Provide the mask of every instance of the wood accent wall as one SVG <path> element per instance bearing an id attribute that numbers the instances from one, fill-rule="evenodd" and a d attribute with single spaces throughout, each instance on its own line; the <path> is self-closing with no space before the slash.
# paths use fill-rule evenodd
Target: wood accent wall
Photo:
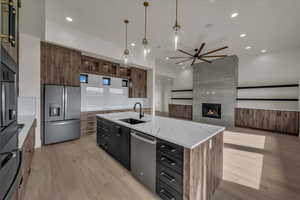
<path id="1" fill-rule="evenodd" d="M 96 115 L 99 114 L 104 114 L 121 112 L 125 112 L 134 111 L 131 109 L 127 109 L 123 110 L 118 110 L 100 111 L 82 112 L 81 113 L 80 119 L 81 129 L 81 136 L 85 136 L 89 135 L 96 134 Z M 151 114 L 151 108 L 144 108 L 143 111 L 146 114 Z"/>
<path id="2" fill-rule="evenodd" d="M 289 134 L 299 136 L 299 112 L 293 111 L 281 111 L 271 110 L 255 109 L 237 108 L 235 111 L 235 125 L 241 127 L 259 129 L 276 132 L 285 134 Z"/>
<path id="3" fill-rule="evenodd" d="M 222 180 L 223 176 L 223 137 L 224 133 L 220 133 L 209 140 L 195 148 L 191 150 L 186 148 L 184 151 L 184 200 L 211 200 L 213 195 L 220 184 Z M 211 147 L 210 145 L 210 141 L 211 139 Z"/>
<path id="4" fill-rule="evenodd" d="M 175 118 L 188 120 L 192 120 L 192 114 L 193 106 L 191 105 L 187 105 L 173 104 L 169 104 L 169 117 Z"/>

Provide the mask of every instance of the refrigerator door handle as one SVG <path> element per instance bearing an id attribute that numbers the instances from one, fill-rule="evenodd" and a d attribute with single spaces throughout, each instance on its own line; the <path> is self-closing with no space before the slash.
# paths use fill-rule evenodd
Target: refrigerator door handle
<path id="1" fill-rule="evenodd" d="M 68 90 L 66 86 L 64 89 L 64 107 L 65 105 L 64 110 L 64 119 L 66 119 L 66 114 L 68 111 L 68 101 L 67 103 L 68 99 Z"/>
<path id="2" fill-rule="evenodd" d="M 3 124 L 5 124 L 6 118 L 6 95 L 5 86 L 2 82 L 2 93 L 1 91 L 2 99 L 2 103 L 1 108 L 2 106 L 2 112 L 1 112 Z"/>

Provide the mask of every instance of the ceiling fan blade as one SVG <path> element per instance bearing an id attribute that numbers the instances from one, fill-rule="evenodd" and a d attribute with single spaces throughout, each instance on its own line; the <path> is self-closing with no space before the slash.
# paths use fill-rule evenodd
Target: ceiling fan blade
<path id="1" fill-rule="evenodd" d="M 228 46 L 227 46 L 214 50 L 210 51 L 199 56 L 200 57 L 202 57 L 209 54 L 215 53 L 215 52 L 223 50 L 228 48 Z"/>
<path id="2" fill-rule="evenodd" d="M 169 59 L 180 59 L 189 58 L 191 57 L 169 57 Z"/>
<path id="3" fill-rule="evenodd" d="M 195 64 L 196 60 L 196 59 L 195 57 L 191 65 L 191 66 Z"/>
<path id="4" fill-rule="evenodd" d="M 191 60 L 194 58 L 188 58 L 190 59 L 183 60 L 179 62 L 175 63 L 177 64 L 180 64 Z"/>
<path id="5" fill-rule="evenodd" d="M 186 54 L 193 57 L 194 55 L 191 54 L 183 50 L 179 49 L 176 49 L 182 53 Z"/>
<path id="6" fill-rule="evenodd" d="M 228 55 L 212 55 L 210 56 L 203 56 L 199 58 L 221 58 L 228 57 Z"/>
<path id="7" fill-rule="evenodd" d="M 211 64 L 213 62 L 202 58 L 198 58 L 203 61 Z"/>
<path id="8" fill-rule="evenodd" d="M 205 45 L 205 43 L 202 43 L 197 53 L 197 55 L 199 55 L 203 49 Z"/>

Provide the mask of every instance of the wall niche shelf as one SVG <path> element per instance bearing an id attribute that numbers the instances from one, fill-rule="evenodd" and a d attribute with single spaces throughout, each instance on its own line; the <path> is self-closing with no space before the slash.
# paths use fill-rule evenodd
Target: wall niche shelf
<path id="1" fill-rule="evenodd" d="M 299 87 L 299 84 L 286 84 L 284 85 L 273 85 L 257 86 L 251 86 L 237 87 L 238 90 L 243 89 L 259 89 L 274 88 L 280 88 L 295 87 Z"/>
<path id="2" fill-rule="evenodd" d="M 193 89 L 185 89 L 183 90 L 172 90 L 172 92 L 193 92 Z"/>
<path id="3" fill-rule="evenodd" d="M 300 100 L 298 99 L 266 99 L 252 98 L 237 98 L 237 101 L 292 101 L 296 102 Z"/>
<path id="4" fill-rule="evenodd" d="M 173 100 L 193 100 L 193 98 L 170 98 Z"/>

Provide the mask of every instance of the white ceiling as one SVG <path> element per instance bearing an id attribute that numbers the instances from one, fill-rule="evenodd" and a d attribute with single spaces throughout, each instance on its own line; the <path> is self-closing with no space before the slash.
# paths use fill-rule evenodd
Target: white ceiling
<path id="1" fill-rule="evenodd" d="M 263 49 L 270 51 L 274 51 L 296 47 L 300 46 L 300 0 L 179 0 L 180 6 L 180 14 L 179 21 L 184 31 L 184 41 L 182 44 L 182 49 L 189 50 L 199 47 L 201 42 L 207 42 L 207 49 L 211 49 L 227 45 L 231 48 L 225 52 L 229 54 L 257 54 Z M 69 23 L 65 22 L 66 26 L 70 26 L 75 29 L 111 42 L 119 47 L 124 48 L 124 28 L 123 19 L 130 19 L 129 32 L 129 42 L 134 42 L 138 45 L 130 50 L 138 52 L 141 48 L 141 43 L 143 35 L 144 12 L 142 0 L 51 0 L 47 2 L 47 20 L 54 21 L 60 23 L 68 16 L 73 17 L 73 22 Z M 158 59 L 163 59 L 167 56 L 172 56 L 178 54 L 171 51 L 171 28 L 174 24 L 175 12 L 175 0 L 150 0 L 149 17 L 149 41 L 152 47 L 152 52 Z M 233 19 L 229 16 L 234 12 L 238 12 L 239 16 Z M 242 33 L 246 33 L 248 37 L 244 38 L 238 37 Z M 249 45 L 253 47 L 251 50 L 244 50 Z M 208 24 L 214 25 L 209 28 L 204 27 Z"/>

